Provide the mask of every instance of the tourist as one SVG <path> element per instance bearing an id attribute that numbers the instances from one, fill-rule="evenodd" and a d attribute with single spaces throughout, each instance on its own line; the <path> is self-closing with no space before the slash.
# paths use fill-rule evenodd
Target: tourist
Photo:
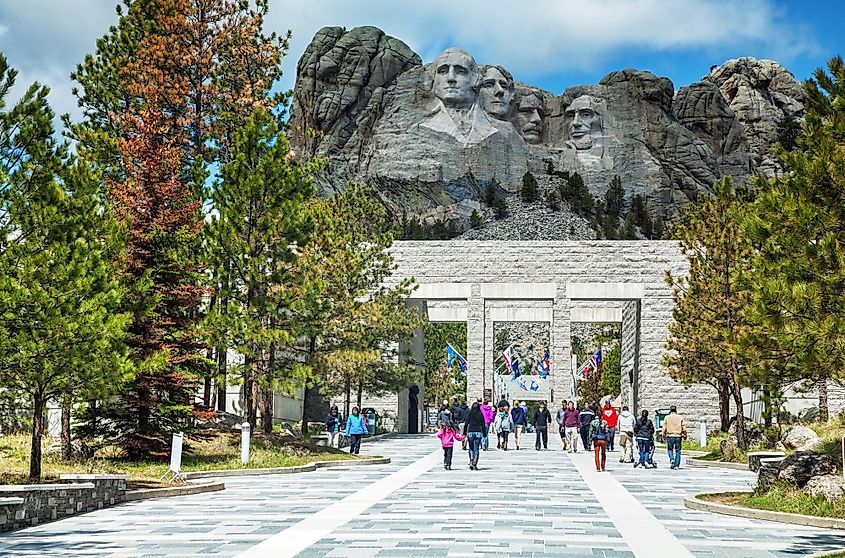
<path id="1" fill-rule="evenodd" d="M 470 470 L 478 470 L 478 463 L 482 441 L 487 429 L 485 418 L 481 410 L 479 402 L 475 402 L 470 409 L 462 432 L 466 437 L 468 442 L 469 458 L 469 466 Z"/>
<path id="2" fill-rule="evenodd" d="M 327 436 L 327 446 L 331 448 L 338 448 L 342 423 L 342 417 L 339 412 L 337 405 L 332 405 L 325 421 Z"/>
<path id="3" fill-rule="evenodd" d="M 535 448 L 538 452 L 541 448 L 541 439 L 542 441 L 542 446 L 544 450 L 548 450 L 548 428 L 552 421 L 551 413 L 549 411 L 546 407 L 545 401 L 540 401 L 534 417 L 534 426 L 536 434 Z"/>
<path id="4" fill-rule="evenodd" d="M 438 415 L 438 426 L 441 428 L 449 426 L 454 426 L 454 423 L 450 408 L 447 401 L 444 400 L 440 408 Z"/>
<path id="5" fill-rule="evenodd" d="M 590 426 L 590 438 L 592 442 L 594 451 L 594 458 L 597 472 L 604 472 L 606 464 L 606 454 L 609 436 L 609 426 L 602 416 L 596 416 Z"/>
<path id="6" fill-rule="evenodd" d="M 674 405 L 670 405 L 670 414 L 665 417 L 662 427 L 662 435 L 666 441 L 669 461 L 671 469 L 675 469 L 680 468 L 682 441 L 687 435 L 685 428 L 684 419 L 677 412 L 677 407 Z"/>
<path id="7" fill-rule="evenodd" d="M 655 426 L 648 417 L 648 410 L 642 410 L 640 418 L 634 426 L 634 430 L 639 456 L 639 461 L 634 463 L 634 467 L 642 466 L 647 469 L 649 464 L 654 465 L 650 454 L 654 443 Z"/>
<path id="8" fill-rule="evenodd" d="M 462 430 L 463 426 L 466 416 L 466 409 L 460 405 L 459 400 L 455 398 L 450 410 L 451 410 L 452 420 L 457 426 L 458 430 Z"/>
<path id="9" fill-rule="evenodd" d="M 500 406 L 494 422 L 493 430 L 498 436 L 498 447 L 504 451 L 507 451 L 508 441 L 510 432 L 514 430 L 514 424 L 509 412 L 509 406 Z"/>
<path id="10" fill-rule="evenodd" d="M 579 418 L 579 414 L 575 406 L 574 401 L 570 401 L 564 414 L 564 423 L 565 435 L 567 439 L 568 452 L 577 453 L 579 433 L 579 427 L 580 423 Z"/>
<path id="11" fill-rule="evenodd" d="M 614 442 L 618 420 L 618 412 L 612 405 L 609 399 L 607 399 L 602 410 L 602 418 L 607 422 L 609 434 L 608 445 L 608 451 L 614 451 Z"/>
<path id="12" fill-rule="evenodd" d="M 568 403 L 565 399 L 561 403 L 561 407 L 557 410 L 555 418 L 556 423 L 558 426 L 559 434 L 561 441 L 563 450 L 568 452 L 567 441 L 565 432 L 564 421 L 564 416 L 567 409 Z"/>
<path id="13" fill-rule="evenodd" d="M 512 409 L 511 410 L 511 416 L 514 426 L 514 432 L 515 446 L 518 451 L 520 448 L 520 441 L 521 435 L 526 429 L 528 421 L 528 416 L 524 407 L 520 406 L 519 401 L 514 400 Z"/>
<path id="14" fill-rule="evenodd" d="M 351 413 L 347 420 L 346 429 L 346 434 L 351 438 L 350 443 L 350 453 L 359 455 L 362 436 L 368 433 L 367 423 L 360 411 L 359 406 L 354 406 L 351 411 Z"/>
<path id="15" fill-rule="evenodd" d="M 634 429 L 635 418 L 626 404 L 622 408 L 622 412 L 619 416 L 618 424 L 618 428 L 620 435 L 620 439 L 621 453 L 619 463 L 633 463 Z"/>
<path id="16" fill-rule="evenodd" d="M 596 416 L 589 406 L 586 404 L 579 414 L 579 424 L 580 434 L 584 450 L 589 452 L 591 445 L 589 435 L 589 429 L 590 425 Z"/>
<path id="17" fill-rule="evenodd" d="M 485 423 L 485 427 L 482 445 L 484 451 L 487 451 L 489 447 L 489 433 L 496 414 L 496 409 L 490 405 L 490 400 L 485 400 L 485 402 L 479 407 L 484 417 Z"/>
<path id="18" fill-rule="evenodd" d="M 449 425 L 441 428 L 437 435 L 440 438 L 442 447 L 444 452 L 444 470 L 451 470 L 452 459 L 453 455 L 453 445 L 455 440 L 462 441 L 466 438 L 455 430 L 454 424 Z"/>

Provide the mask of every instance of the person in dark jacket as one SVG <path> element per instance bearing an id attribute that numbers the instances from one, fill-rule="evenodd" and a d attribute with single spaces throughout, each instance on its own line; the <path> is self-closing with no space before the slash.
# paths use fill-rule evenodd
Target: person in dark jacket
<path id="1" fill-rule="evenodd" d="M 536 434 L 535 448 L 538 452 L 541 448 L 541 440 L 544 451 L 548 449 L 548 430 L 549 426 L 552 422 L 552 415 L 546 407 L 545 401 L 540 401 L 534 417 L 534 426 Z"/>
<path id="2" fill-rule="evenodd" d="M 648 417 L 648 410 L 642 410 L 640 418 L 635 425 L 634 432 L 639 454 L 639 461 L 634 463 L 635 468 L 641 465 L 646 469 L 650 463 L 654 467 L 656 466 L 651 459 L 651 453 L 654 442 L 655 427 L 653 423 Z"/>
<path id="3" fill-rule="evenodd" d="M 333 448 L 338 448 L 339 446 L 340 433 L 343 422 L 342 417 L 339 412 L 337 405 L 332 405 L 329 413 L 326 418 L 327 446 Z"/>
<path id="4" fill-rule="evenodd" d="M 467 437 L 469 450 L 469 466 L 470 470 L 478 470 L 478 463 L 480 452 L 482 439 L 487 429 L 487 424 L 480 408 L 480 404 L 477 402 L 472 405 L 468 413 L 466 421 L 463 429 L 463 435 Z"/>
<path id="5" fill-rule="evenodd" d="M 589 451 L 592 447 L 589 435 L 589 428 L 596 416 L 592 409 L 588 406 L 586 404 L 579 414 L 580 434 L 584 450 Z"/>
<path id="6" fill-rule="evenodd" d="M 527 411 L 519 405 L 519 401 L 514 400 L 512 409 L 511 410 L 511 415 L 514 425 L 514 430 L 515 446 L 518 451 L 520 448 L 520 443 L 521 433 L 527 429 L 528 419 Z"/>

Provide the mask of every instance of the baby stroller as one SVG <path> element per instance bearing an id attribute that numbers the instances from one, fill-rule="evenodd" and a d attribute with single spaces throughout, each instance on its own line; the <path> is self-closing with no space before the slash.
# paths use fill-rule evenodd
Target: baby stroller
<path id="1" fill-rule="evenodd" d="M 649 441 L 648 448 L 648 456 L 646 462 L 646 467 L 651 466 L 651 468 L 656 468 L 657 466 L 654 460 L 655 451 L 656 445 L 653 439 Z"/>

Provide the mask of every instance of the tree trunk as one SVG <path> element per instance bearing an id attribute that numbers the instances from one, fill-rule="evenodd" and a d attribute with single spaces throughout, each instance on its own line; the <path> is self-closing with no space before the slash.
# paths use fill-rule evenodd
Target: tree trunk
<path id="1" fill-rule="evenodd" d="M 771 389 L 766 386 L 763 386 L 762 390 L 762 398 L 764 407 L 763 412 L 764 427 L 768 428 L 772 426 L 774 412 L 773 405 L 773 395 Z"/>
<path id="2" fill-rule="evenodd" d="M 203 384 L 203 406 L 207 408 L 211 405 L 211 392 L 212 388 L 211 383 L 211 378 L 210 374 L 204 377 Z"/>
<path id="3" fill-rule="evenodd" d="M 348 417 L 350 413 L 351 395 L 351 380 L 348 374 L 345 378 L 345 385 L 344 392 L 345 390 L 344 413 L 344 417 Z"/>
<path id="4" fill-rule="evenodd" d="M 820 379 L 817 383 L 819 398 L 819 411 L 818 420 L 821 422 L 827 422 L 829 419 L 829 411 L 828 388 L 826 379 Z"/>
<path id="5" fill-rule="evenodd" d="M 732 393 L 736 410 L 736 427 L 737 445 L 740 450 L 747 450 L 747 445 L 744 422 L 744 412 L 741 388 L 736 380 L 732 380 Z"/>
<path id="6" fill-rule="evenodd" d="M 311 378 L 310 376 L 306 378 L 303 396 L 301 431 L 304 439 L 310 439 L 309 431 L 308 408 L 308 399 L 309 391 L 308 384 Z M 309 340 L 309 353 L 308 360 L 309 364 L 312 363 L 316 348 L 316 336 L 312 335 Z"/>
<path id="7" fill-rule="evenodd" d="M 273 409 L 274 405 L 273 396 L 273 385 L 275 376 L 276 356 L 276 346 L 274 342 L 271 342 L 268 350 L 267 366 L 265 372 L 265 388 L 262 389 L 263 398 L 262 415 L 262 421 L 263 431 L 267 434 L 271 434 L 273 430 Z"/>
<path id="8" fill-rule="evenodd" d="M 359 381 L 357 389 L 357 405 L 359 409 L 359 411 L 361 411 L 362 403 L 362 397 L 363 385 L 362 381 Z"/>
<path id="9" fill-rule="evenodd" d="M 726 379 L 719 379 L 717 382 L 717 389 L 719 402 L 720 418 L 720 430 L 725 433 L 729 430 L 731 418 L 730 405 L 731 396 L 730 381 Z"/>
<path id="10" fill-rule="evenodd" d="M 37 392 L 33 397 L 33 418 L 31 442 L 30 465 L 29 478 L 33 481 L 39 481 L 41 476 L 41 460 L 42 456 L 41 447 L 42 436 L 45 428 L 44 422 L 44 415 L 46 403 L 44 396 L 41 392 Z"/>
<path id="11" fill-rule="evenodd" d="M 255 359 L 251 356 L 245 356 L 244 377 L 243 385 L 244 395 L 244 404 L 243 406 L 244 420 L 250 424 L 253 432 L 255 431 L 256 423 L 257 406 L 256 397 L 256 383 L 254 379 L 254 373 Z"/>
<path id="12" fill-rule="evenodd" d="M 217 347 L 216 351 L 217 355 L 217 410 L 224 412 L 226 411 L 226 403 L 227 365 L 227 352 L 225 347 Z"/>
<path id="13" fill-rule="evenodd" d="M 66 461 L 72 459 L 71 434 L 71 406 L 68 398 L 62 401 L 61 418 L 61 445 L 62 459 Z"/>

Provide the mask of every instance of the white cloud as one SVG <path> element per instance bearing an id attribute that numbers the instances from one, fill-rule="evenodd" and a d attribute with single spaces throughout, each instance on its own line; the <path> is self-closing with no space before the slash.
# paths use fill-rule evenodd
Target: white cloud
<path id="1" fill-rule="evenodd" d="M 737 52 L 759 46 L 788 65 L 790 59 L 815 49 L 810 34 L 793 24 L 787 25 L 774 0 L 522 0 L 428 0 L 424 2 L 401 0 L 272 0 L 267 29 L 283 32 L 290 28 L 294 33 L 282 88 L 293 86 L 296 62 L 317 30 L 331 24 L 349 28 L 371 24 L 402 40 L 429 62 L 446 46 L 459 46 L 473 53 L 480 63 L 502 63 L 521 79 L 588 69 L 612 70 L 605 60 L 631 47 L 659 52 L 712 48 L 717 54 L 732 48 Z M 21 73 L 20 82 L 38 80 L 52 88 L 51 101 L 57 113 L 68 112 L 78 117 L 69 74 L 86 53 L 94 52 L 95 42 L 116 21 L 115 0 L 0 0 L 0 49 Z"/>

